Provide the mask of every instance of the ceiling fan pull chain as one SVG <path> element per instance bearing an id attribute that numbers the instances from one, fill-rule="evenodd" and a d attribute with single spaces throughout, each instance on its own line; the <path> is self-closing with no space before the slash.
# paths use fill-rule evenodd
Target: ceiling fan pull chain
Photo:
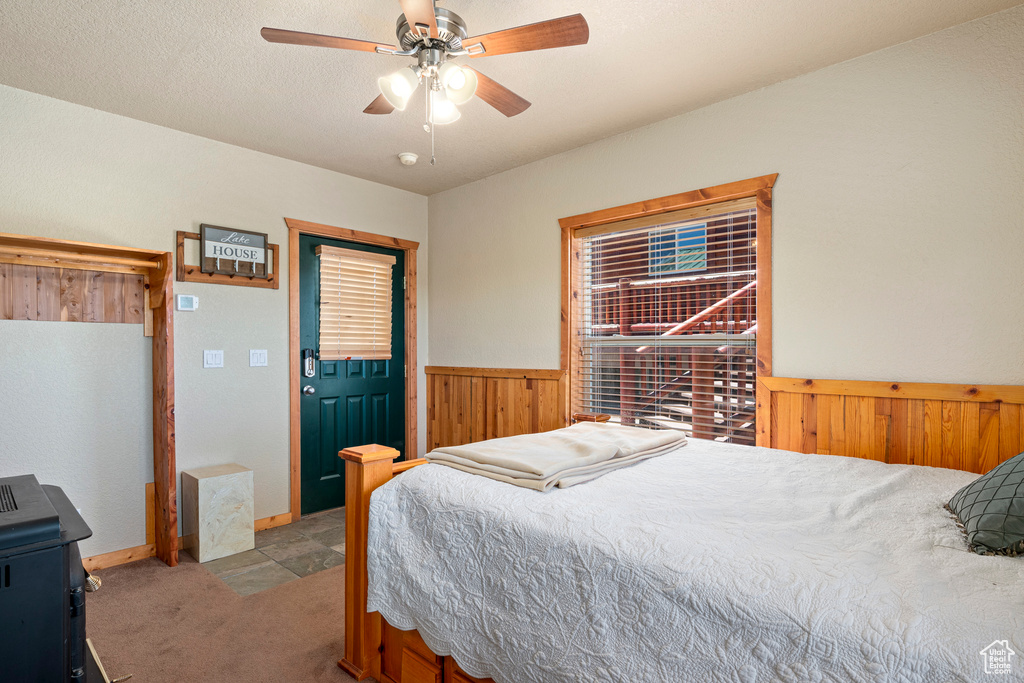
<path id="1" fill-rule="evenodd" d="M 425 89 L 425 106 L 427 118 L 427 122 L 425 122 L 424 127 L 430 134 L 431 140 L 431 155 L 430 164 L 435 166 L 434 145 L 434 137 L 433 112 L 433 103 L 430 95 L 431 91 L 431 78 L 428 76 Z"/>
<path id="2" fill-rule="evenodd" d="M 432 118 L 430 92 L 430 87 L 424 87 L 425 97 L 425 121 L 423 127 L 426 132 L 431 132 L 432 126 Z"/>

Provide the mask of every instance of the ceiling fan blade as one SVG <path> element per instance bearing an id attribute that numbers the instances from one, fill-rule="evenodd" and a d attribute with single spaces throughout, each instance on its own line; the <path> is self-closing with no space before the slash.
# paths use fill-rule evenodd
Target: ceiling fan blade
<path id="1" fill-rule="evenodd" d="M 403 13 L 411 28 L 415 28 L 417 24 L 429 26 L 429 36 L 437 39 L 438 33 L 433 0 L 400 0 Z"/>
<path id="2" fill-rule="evenodd" d="M 470 56 L 475 57 L 489 56 L 585 44 L 589 41 L 589 27 L 581 13 L 569 16 L 478 36 L 461 41 L 465 47 L 472 46 L 478 43 L 482 44 L 484 51 L 475 53 L 471 51 Z"/>
<path id="3" fill-rule="evenodd" d="M 325 47 L 372 52 L 376 52 L 378 46 L 392 51 L 396 50 L 395 46 L 367 41 L 331 36 L 293 31 L 264 27 L 261 31 L 261 35 L 267 42 L 301 45 Z"/>
<path id="4" fill-rule="evenodd" d="M 390 114 L 394 109 L 394 107 L 382 94 L 377 96 L 363 111 L 363 113 L 379 115 L 383 115 Z"/>
<path id="5" fill-rule="evenodd" d="M 531 103 L 480 72 L 473 69 L 479 79 L 475 95 L 496 109 L 507 117 L 511 117 L 521 113 L 531 106 Z"/>

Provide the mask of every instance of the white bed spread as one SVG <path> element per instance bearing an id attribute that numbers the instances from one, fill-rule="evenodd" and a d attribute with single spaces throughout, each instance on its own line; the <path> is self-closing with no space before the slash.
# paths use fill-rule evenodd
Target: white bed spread
<path id="1" fill-rule="evenodd" d="M 583 682 L 966 681 L 1000 678 L 985 675 L 982 648 L 1004 639 L 1016 653 L 1011 681 L 1024 677 L 1024 558 L 986 557 L 970 553 L 942 504 L 975 475 L 933 468 L 885 465 L 860 459 L 794 453 L 692 440 L 684 448 L 582 485 L 540 493 L 437 465 L 418 466 L 378 489 L 372 496 L 369 537 L 369 605 L 399 629 L 417 629 L 434 652 L 453 656 L 468 673 L 505 683 L 570 681 Z"/>

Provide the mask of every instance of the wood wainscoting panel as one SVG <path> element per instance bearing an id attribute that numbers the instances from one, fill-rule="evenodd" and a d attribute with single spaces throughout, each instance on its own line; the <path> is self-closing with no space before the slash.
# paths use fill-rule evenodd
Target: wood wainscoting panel
<path id="1" fill-rule="evenodd" d="M 17 320 L 122 323 L 143 324 L 143 303 L 145 287 L 145 275 L 128 272 L 104 272 L 63 267 L 29 265 L 0 262 L 0 319 Z"/>
<path id="2" fill-rule="evenodd" d="M 493 438 L 546 431 L 565 426 L 559 391 L 562 372 L 555 370 L 472 368 L 427 366 L 425 370 L 427 391 L 427 449 L 457 445 Z"/>
<path id="3" fill-rule="evenodd" d="M 1024 450 L 1024 387 L 814 380 L 765 377 L 758 381 L 770 395 L 770 447 L 800 452 L 852 456 L 890 463 L 924 465 L 983 473 Z"/>

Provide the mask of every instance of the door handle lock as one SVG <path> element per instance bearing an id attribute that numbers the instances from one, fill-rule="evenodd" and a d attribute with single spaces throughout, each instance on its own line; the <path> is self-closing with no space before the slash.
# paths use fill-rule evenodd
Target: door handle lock
<path id="1" fill-rule="evenodd" d="M 316 392 L 314 387 L 310 385 L 307 385 L 303 387 L 302 392 L 305 395 L 312 395 Z"/>

